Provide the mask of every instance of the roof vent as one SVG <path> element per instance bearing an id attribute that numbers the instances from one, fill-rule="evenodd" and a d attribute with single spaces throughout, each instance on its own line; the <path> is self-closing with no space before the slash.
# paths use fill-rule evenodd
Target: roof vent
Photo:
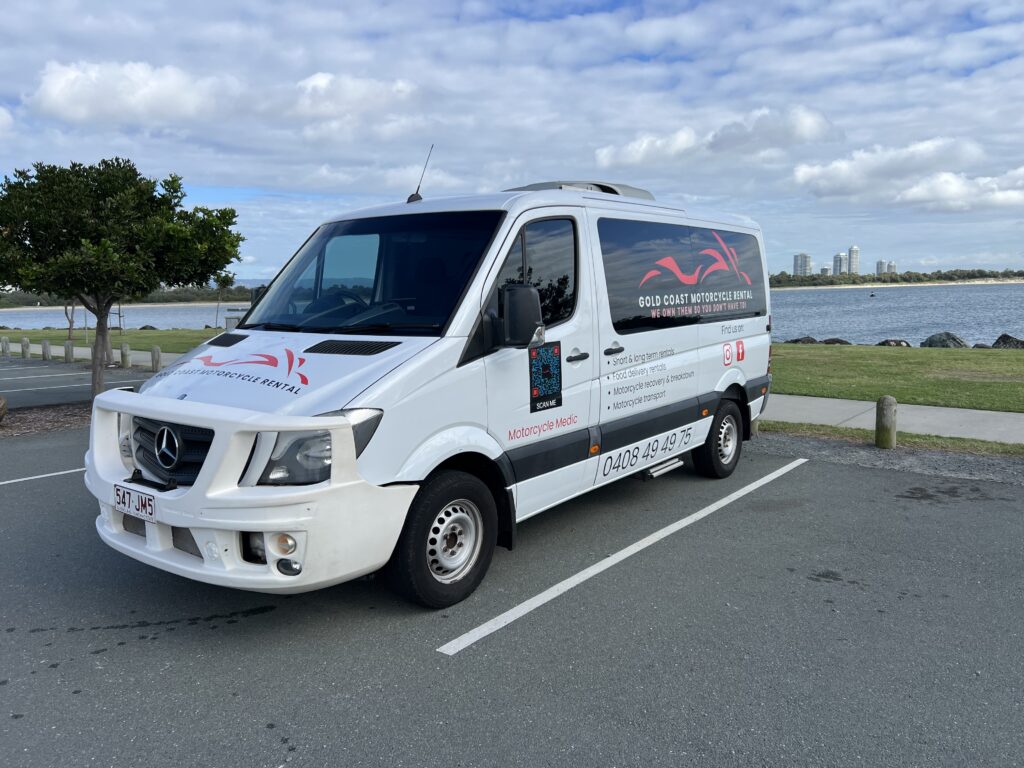
<path id="1" fill-rule="evenodd" d="M 652 193 L 643 189 L 623 184 L 598 181 L 547 181 L 509 189 L 503 191 L 534 191 L 556 189 L 578 189 L 595 192 L 653 200 L 655 199 Z"/>
<path id="2" fill-rule="evenodd" d="M 367 341 L 345 340 L 327 340 L 318 343 L 306 349 L 303 353 L 312 354 L 351 355 L 370 356 L 378 354 L 399 345 L 401 342 L 389 341 Z"/>

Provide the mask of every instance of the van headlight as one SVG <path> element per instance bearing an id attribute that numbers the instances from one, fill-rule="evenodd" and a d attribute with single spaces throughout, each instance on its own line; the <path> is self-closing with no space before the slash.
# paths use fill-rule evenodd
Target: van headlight
<path id="1" fill-rule="evenodd" d="M 307 485 L 322 482 L 330 478 L 332 455 L 331 434 L 327 431 L 305 431 L 303 432 L 280 432 L 274 448 L 258 483 L 262 485 Z"/>
<path id="2" fill-rule="evenodd" d="M 274 448 L 259 480 L 259 485 L 307 485 L 322 482 L 330 478 L 332 458 L 331 432 L 324 430 L 279 433 Z M 343 415 L 348 419 L 352 427 L 356 458 L 363 452 L 375 432 L 383 415 L 382 411 L 375 409 L 359 408 L 328 413 L 321 416 Z"/>

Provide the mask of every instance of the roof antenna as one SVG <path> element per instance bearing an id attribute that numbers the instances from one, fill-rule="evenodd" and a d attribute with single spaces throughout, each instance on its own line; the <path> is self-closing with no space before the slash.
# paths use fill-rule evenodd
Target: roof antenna
<path id="1" fill-rule="evenodd" d="M 431 144 L 424 166 L 424 167 L 415 192 L 407 198 L 407 203 L 411 203 L 420 201 L 424 198 L 419 194 L 421 185 L 435 144 Z"/>

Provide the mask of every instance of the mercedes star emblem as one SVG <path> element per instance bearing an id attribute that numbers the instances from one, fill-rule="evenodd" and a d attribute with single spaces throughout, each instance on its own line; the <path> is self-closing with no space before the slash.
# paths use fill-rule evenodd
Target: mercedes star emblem
<path id="1" fill-rule="evenodd" d="M 170 470 L 178 463 L 179 455 L 179 440 L 175 433 L 167 426 L 163 426 L 157 432 L 155 437 L 154 450 L 155 457 L 158 463 L 165 469 Z"/>

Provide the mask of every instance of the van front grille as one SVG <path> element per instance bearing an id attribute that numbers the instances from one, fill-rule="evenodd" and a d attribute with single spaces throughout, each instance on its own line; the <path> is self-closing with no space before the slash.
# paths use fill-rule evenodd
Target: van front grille
<path id="1" fill-rule="evenodd" d="M 163 483 L 168 485 L 172 481 L 179 486 L 190 486 L 195 482 L 207 455 L 214 436 L 213 429 L 157 421 L 137 416 L 133 418 L 133 434 L 136 463 Z M 165 444 L 157 445 L 158 436 L 165 427 L 170 432 Z M 161 457 L 157 456 L 157 450 L 162 450 Z"/>

